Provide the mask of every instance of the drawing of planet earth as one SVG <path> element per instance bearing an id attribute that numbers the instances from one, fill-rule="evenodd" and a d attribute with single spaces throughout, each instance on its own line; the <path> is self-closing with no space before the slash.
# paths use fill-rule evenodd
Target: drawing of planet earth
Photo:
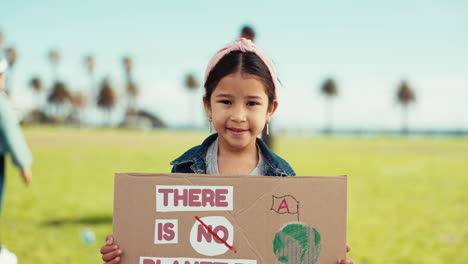
<path id="1" fill-rule="evenodd" d="M 287 224 L 276 234 L 273 243 L 273 250 L 278 260 L 283 263 L 292 264 L 314 264 L 317 262 L 320 252 L 320 244 L 321 238 L 319 233 L 316 229 L 304 224 L 295 222 L 297 223 Z"/>

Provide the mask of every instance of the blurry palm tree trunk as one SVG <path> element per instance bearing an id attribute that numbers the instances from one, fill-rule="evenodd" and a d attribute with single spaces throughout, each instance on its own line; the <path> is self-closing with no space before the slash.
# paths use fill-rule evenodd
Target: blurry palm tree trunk
<path id="1" fill-rule="evenodd" d="M 58 50 L 53 49 L 49 51 L 48 56 L 49 60 L 51 64 L 52 76 L 52 78 L 54 82 L 58 81 L 59 77 L 58 76 L 58 64 L 61 58 L 61 56 Z"/>
<path id="2" fill-rule="evenodd" d="M 403 134 L 408 134 L 409 130 L 408 119 L 408 106 L 407 104 L 403 104 L 402 107 L 401 116 L 402 114 L 401 121 L 402 119 L 401 132 Z"/>
<path id="3" fill-rule="evenodd" d="M 89 95 L 88 97 L 89 99 L 93 98 L 97 98 L 99 92 L 96 86 L 95 73 L 95 60 L 94 56 L 90 55 L 89 55 L 85 57 L 85 65 L 88 72 L 89 78 L 89 90 L 87 94 Z"/>
<path id="4" fill-rule="evenodd" d="M 324 130 L 327 133 L 331 133 L 333 130 L 333 98 L 329 96 L 327 96 L 326 101 L 325 119 L 326 124 Z"/>
<path id="5" fill-rule="evenodd" d="M 34 91 L 34 105 L 31 110 L 27 117 L 23 120 L 23 122 L 33 124 L 39 124 L 47 121 L 47 118 L 44 113 L 42 107 L 43 107 L 44 99 L 44 93 L 42 83 L 40 78 L 38 77 L 32 77 L 29 84 Z"/>
<path id="6" fill-rule="evenodd" d="M 415 94 L 412 88 L 408 85 L 407 81 L 402 81 L 398 89 L 397 94 L 397 101 L 401 104 L 402 108 L 401 130 L 401 134 L 408 134 L 409 132 L 409 105 L 415 101 L 416 99 Z"/>
<path id="7" fill-rule="evenodd" d="M 65 105 L 71 101 L 71 97 L 67 89 L 67 88 L 63 82 L 59 81 L 58 70 L 58 65 L 61 58 L 61 55 L 58 50 L 54 49 L 50 49 L 47 55 L 51 66 L 52 81 L 53 85 L 49 96 L 47 102 L 49 103 L 52 110 L 53 121 L 57 123 L 63 123 L 65 119 L 65 113 L 60 113 L 61 111 L 65 112 Z"/>
<path id="8" fill-rule="evenodd" d="M 138 110 L 137 101 L 138 90 L 136 84 L 133 79 L 132 77 L 133 67 L 133 61 L 131 57 L 127 56 L 123 58 L 123 62 L 125 73 L 126 78 L 127 110 L 127 115 L 134 115 L 136 114 Z"/>
<path id="9" fill-rule="evenodd" d="M 71 103 L 73 107 L 71 118 L 71 122 L 76 125 L 81 126 L 83 121 L 83 109 L 85 108 L 86 104 L 86 99 L 82 92 L 77 92 L 71 96 Z"/>
<path id="10" fill-rule="evenodd" d="M 327 100 L 325 112 L 325 123 L 324 132 L 328 134 L 332 132 L 333 130 L 333 98 L 337 95 L 338 91 L 337 86 L 335 82 L 332 78 L 327 78 L 329 79 L 326 79 L 321 88 L 321 93 L 325 96 Z"/>
<path id="11" fill-rule="evenodd" d="M 39 77 L 33 77 L 30 81 L 30 85 L 33 89 L 35 94 L 34 98 L 35 102 L 35 107 L 34 105 L 33 111 L 39 111 L 39 110 L 41 106 L 41 101 L 42 93 L 43 89 L 41 79 L 40 81 Z"/>
<path id="12" fill-rule="evenodd" d="M 0 31 L 0 51 L 4 50 L 3 49 L 4 43 L 4 39 L 5 39 L 4 35 L 2 31 Z"/>
<path id="13" fill-rule="evenodd" d="M 52 109 L 53 121 L 57 123 L 63 123 L 68 117 L 70 104 L 71 102 L 71 96 L 64 82 L 56 81 L 53 86 L 52 90 L 48 98 L 48 102 Z"/>
<path id="14" fill-rule="evenodd" d="M 189 128 L 191 128 L 195 127 L 195 118 L 196 108 L 198 101 L 194 97 L 199 86 L 199 82 L 198 81 L 193 73 L 187 73 L 185 77 L 185 87 L 187 90 L 189 95 L 188 98 L 189 102 L 188 103 L 188 109 L 189 113 L 188 113 L 187 117 L 189 120 L 188 124 Z"/>
<path id="15" fill-rule="evenodd" d="M 97 99 L 99 92 L 96 84 L 95 75 L 95 58 L 91 55 L 87 55 L 84 59 L 84 64 L 88 73 L 89 83 L 89 87 L 87 90 L 74 94 L 72 99 L 72 103 L 74 107 L 74 114 L 73 112 L 74 119 L 73 121 L 77 122 L 80 127 L 84 121 L 84 112 L 87 106 L 91 107 L 97 103 Z"/>
<path id="16" fill-rule="evenodd" d="M 111 126 L 112 124 L 112 118 L 111 120 L 112 111 L 115 106 L 117 102 L 117 97 L 115 91 L 111 85 L 109 79 L 105 78 L 102 83 L 98 97 L 97 103 L 100 108 L 104 111 L 105 115 L 104 125 Z"/>
<path id="17" fill-rule="evenodd" d="M 137 96 L 138 92 L 138 88 L 136 84 L 133 80 L 129 80 L 127 83 L 126 87 L 128 98 L 127 112 L 131 114 L 134 114 L 138 112 Z"/>

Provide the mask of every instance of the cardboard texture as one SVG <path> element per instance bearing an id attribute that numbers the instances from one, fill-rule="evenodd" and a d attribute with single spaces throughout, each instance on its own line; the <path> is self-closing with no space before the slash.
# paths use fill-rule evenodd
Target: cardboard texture
<path id="1" fill-rule="evenodd" d="M 347 176 L 325 177 L 315 176 L 287 177 L 203 175 L 189 174 L 155 174 L 119 173 L 115 176 L 115 187 L 113 229 L 115 241 L 124 251 L 120 264 L 144 264 L 271 264 L 276 263 L 303 264 L 334 264 L 340 258 L 345 258 L 346 227 Z"/>

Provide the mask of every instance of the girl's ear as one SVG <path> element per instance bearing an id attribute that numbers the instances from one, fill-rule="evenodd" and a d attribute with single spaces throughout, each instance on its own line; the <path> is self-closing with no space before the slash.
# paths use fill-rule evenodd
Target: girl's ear
<path id="1" fill-rule="evenodd" d="M 278 106 L 278 100 L 276 99 L 274 99 L 272 103 L 269 107 L 267 113 L 268 121 L 271 117 L 275 112 Z"/>
<path id="2" fill-rule="evenodd" d="M 211 106 L 206 97 L 206 96 L 207 95 L 203 96 L 203 102 L 205 110 L 209 118 L 211 118 L 212 114 L 211 113 Z"/>

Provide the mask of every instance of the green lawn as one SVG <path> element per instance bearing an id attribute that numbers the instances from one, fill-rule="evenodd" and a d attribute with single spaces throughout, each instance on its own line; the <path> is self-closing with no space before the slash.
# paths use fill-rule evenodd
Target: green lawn
<path id="1" fill-rule="evenodd" d="M 347 138 L 305 137 L 282 135 L 276 139 L 276 152 L 290 162 L 299 175 L 348 175 L 348 241 L 354 248 L 349 255 L 357 264 L 372 263 L 426 263 L 467 263 L 468 253 L 468 140 L 458 138 L 427 138 L 351 137 Z M 32 263 L 101 263 L 99 249 L 106 235 L 112 232 L 113 172 L 170 172 L 169 162 L 190 147 L 200 143 L 209 133 L 197 132 L 104 130 L 37 127 L 25 129 L 26 137 L 34 153 L 33 184 L 26 189 L 18 173 L 9 161 L 6 193 L 1 221 L 1 239 L 7 247 L 18 255 L 21 264 Z M 81 242 L 81 232 L 87 228 L 94 230 L 97 242 L 91 245 Z"/>

